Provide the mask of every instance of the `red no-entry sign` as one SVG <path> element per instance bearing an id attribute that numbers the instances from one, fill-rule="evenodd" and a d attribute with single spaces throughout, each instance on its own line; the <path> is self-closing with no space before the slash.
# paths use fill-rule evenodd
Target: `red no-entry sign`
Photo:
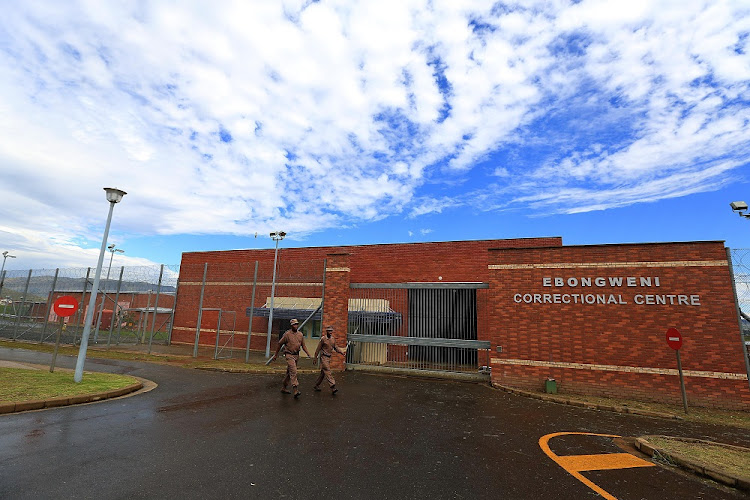
<path id="1" fill-rule="evenodd" d="M 72 296 L 60 296 L 53 304 L 53 309 L 56 315 L 60 317 L 67 317 L 71 316 L 76 313 L 78 307 L 78 303 L 76 299 Z"/>
<path id="2" fill-rule="evenodd" d="M 683 344 L 683 340 L 681 334 L 677 329 L 673 328 L 669 328 L 666 333 L 666 341 L 669 346 L 670 347 L 675 350 L 679 350 Z"/>

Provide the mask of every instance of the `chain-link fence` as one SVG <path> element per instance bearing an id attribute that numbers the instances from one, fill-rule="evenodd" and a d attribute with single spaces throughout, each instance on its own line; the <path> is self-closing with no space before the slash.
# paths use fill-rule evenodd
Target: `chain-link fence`
<path id="1" fill-rule="evenodd" d="M 750 342 L 750 249 L 732 249 L 731 253 L 736 291 L 738 303 L 740 307 L 742 316 L 741 323 L 745 340 Z"/>
<path id="2" fill-rule="evenodd" d="M 77 344 L 80 340 L 92 293 L 95 268 L 68 268 L 64 269 L 8 270 L 0 276 L 0 337 L 41 342 L 55 342 L 58 334 L 62 343 Z M 123 343 L 170 343 L 179 274 L 179 265 L 132 267 L 109 267 L 102 272 L 91 321 L 90 343 L 107 345 Z M 62 296 L 72 296 L 79 305 L 74 315 L 63 318 L 54 313 L 53 303 Z"/>
<path id="3" fill-rule="evenodd" d="M 275 349 L 277 339 L 288 328 L 290 319 L 297 318 L 307 343 L 317 342 L 320 336 L 323 302 L 324 277 L 325 273 L 324 259 L 294 260 L 287 259 L 280 253 L 274 280 L 273 261 L 265 260 L 245 262 L 200 262 L 183 264 L 180 270 L 180 299 L 176 311 L 172 340 L 178 343 L 193 344 L 196 353 L 199 345 L 214 347 L 214 357 L 231 357 L 233 352 L 242 352 L 246 358 L 250 350 L 263 351 L 268 347 Z"/>

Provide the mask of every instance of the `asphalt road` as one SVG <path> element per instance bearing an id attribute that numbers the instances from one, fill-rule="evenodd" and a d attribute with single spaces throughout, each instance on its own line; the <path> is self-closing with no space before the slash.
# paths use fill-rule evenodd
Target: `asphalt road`
<path id="1" fill-rule="evenodd" d="M 581 409 L 506 394 L 482 385 L 347 373 L 337 375 L 340 394 L 312 393 L 313 375 L 301 375 L 303 395 L 298 401 L 279 392 L 281 377 L 207 372 L 152 364 L 88 359 L 85 369 L 130 374 L 155 381 L 159 387 L 144 394 L 92 404 L 0 416 L 0 499 L 50 498 L 368 498 L 379 499 L 502 498 L 565 499 L 597 498 L 598 494 L 557 465 L 539 448 L 540 437 L 557 432 L 580 432 L 626 436 L 662 434 L 694 437 L 750 446 L 750 435 L 747 431 Z M 663 466 L 584 472 L 584 476 L 618 499 L 707 499 L 746 498 L 741 493 Z M 559 455 L 622 453 L 611 438 L 571 434 L 549 440 L 553 452 Z M 50 355 L 0 347 L 0 359 L 45 363 Z M 58 358 L 58 366 L 74 368 L 74 357 Z"/>

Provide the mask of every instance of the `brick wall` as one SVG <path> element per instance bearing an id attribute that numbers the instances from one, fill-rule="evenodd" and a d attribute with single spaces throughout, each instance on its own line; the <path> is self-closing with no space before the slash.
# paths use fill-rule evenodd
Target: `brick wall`
<path id="1" fill-rule="evenodd" d="M 329 254 L 327 258 L 325 294 L 324 298 L 323 329 L 330 325 L 334 328 L 334 334 L 337 340 L 337 345 L 342 348 L 346 343 L 346 334 L 348 326 L 348 305 L 350 281 L 350 254 Z M 344 368 L 344 361 L 340 355 L 334 354 L 331 359 L 331 369 L 340 370 Z"/>
<path id="2" fill-rule="evenodd" d="M 279 274 L 294 285 L 277 284 L 276 296 L 320 297 L 322 292 L 323 261 L 330 255 L 349 254 L 349 281 L 354 283 L 377 282 L 486 281 L 488 276 L 488 249 L 557 246 L 563 245 L 560 237 L 545 238 L 503 239 L 469 241 L 298 248 L 279 248 Z M 179 282 L 173 341 L 179 343 L 194 343 L 196 331 L 204 266 L 208 262 L 203 307 L 220 307 L 226 311 L 235 311 L 237 315 L 235 345 L 246 346 L 249 318 L 244 314 L 251 301 L 255 261 L 259 262 L 259 281 L 266 284 L 256 288 L 255 307 L 262 307 L 271 292 L 270 284 L 273 270 L 274 248 L 255 250 L 238 250 L 183 253 Z M 251 350 L 265 350 L 268 318 L 255 318 L 252 325 Z M 200 343 L 211 345 L 215 342 L 216 321 L 201 323 Z M 337 330 L 340 337 L 346 330 Z M 309 282 L 311 286 L 299 286 Z M 223 325 L 222 330 L 231 326 Z"/>
<path id="3" fill-rule="evenodd" d="M 727 255 L 722 242 L 691 243 L 575 246 L 555 248 L 515 249 L 494 249 L 489 251 L 489 310 L 496 328 L 487 333 L 492 345 L 492 378 L 495 383 L 541 389 L 546 378 L 554 378 L 563 391 L 675 402 L 681 402 L 675 352 L 665 343 L 666 328 L 675 327 L 683 334 L 684 344 L 681 353 L 689 404 L 747 408 L 750 401 Z"/>

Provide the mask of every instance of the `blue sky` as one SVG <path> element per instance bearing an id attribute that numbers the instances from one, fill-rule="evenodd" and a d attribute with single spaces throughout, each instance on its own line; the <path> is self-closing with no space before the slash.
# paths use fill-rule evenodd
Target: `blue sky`
<path id="1" fill-rule="evenodd" d="M 178 264 L 183 251 L 271 247 L 270 230 L 287 231 L 284 247 L 548 236 L 561 236 L 566 244 L 704 240 L 725 240 L 732 248 L 750 248 L 750 222 L 731 213 L 729 201 L 750 200 L 750 5 L 740 1 L 605 1 L 504 3 L 405 0 L 370 2 L 333 1 L 229 2 L 26 2 L 5 0 L 0 25 L 0 247 L 19 256 L 7 264 L 10 269 L 95 266 L 107 211 L 102 187 L 113 186 L 129 192 L 115 210 L 110 240 L 127 252 L 116 257 L 122 265 Z"/>

